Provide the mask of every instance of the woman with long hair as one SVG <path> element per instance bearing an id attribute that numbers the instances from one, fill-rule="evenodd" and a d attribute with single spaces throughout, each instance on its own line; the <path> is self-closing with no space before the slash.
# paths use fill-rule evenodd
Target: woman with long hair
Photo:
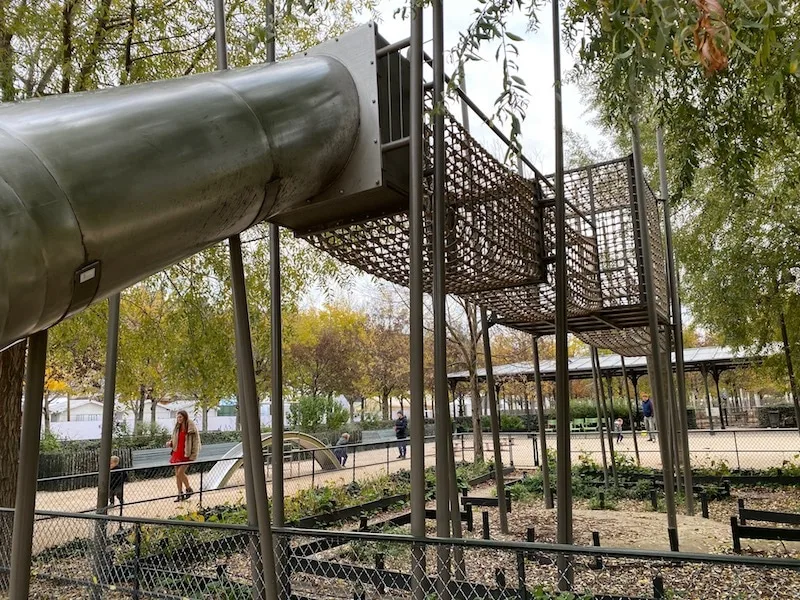
<path id="1" fill-rule="evenodd" d="M 185 410 L 180 410 L 177 414 L 175 426 L 170 440 L 168 440 L 166 446 L 172 448 L 170 463 L 176 465 L 175 469 L 178 494 L 175 502 L 180 502 L 189 498 L 193 493 L 186 473 L 189 463 L 196 460 L 201 446 L 200 436 L 195 424 L 189 419 L 188 414 Z"/>

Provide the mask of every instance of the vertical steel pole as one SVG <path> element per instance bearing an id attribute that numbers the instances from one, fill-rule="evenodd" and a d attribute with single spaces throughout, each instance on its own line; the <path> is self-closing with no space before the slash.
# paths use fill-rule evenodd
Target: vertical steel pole
<path id="1" fill-rule="evenodd" d="M 653 367 L 653 392 L 656 397 L 655 406 L 660 428 L 668 424 L 668 401 L 666 397 L 662 365 L 663 361 L 659 342 L 660 332 L 655 290 L 655 276 L 648 223 L 646 198 L 644 191 L 645 183 L 643 173 L 638 116 L 634 114 L 631 121 L 636 190 L 644 279 L 647 305 Z M 675 491 L 671 481 L 673 471 L 672 458 L 667 441 L 662 434 L 658 438 L 661 455 L 665 486 L 665 498 L 667 511 L 668 531 L 671 540 L 677 545 L 678 536 L 675 503 Z"/>
<path id="2" fill-rule="evenodd" d="M 608 466 L 603 428 L 604 419 L 601 408 L 601 397 L 602 383 L 599 370 L 599 365 L 596 359 L 596 349 L 592 346 L 590 351 L 592 368 L 594 391 L 595 389 L 596 411 L 599 437 L 600 441 L 604 482 L 606 488 L 609 482 L 608 473 Z"/>
<path id="3" fill-rule="evenodd" d="M 500 443 L 498 400 L 495 387 L 491 354 L 491 346 L 489 336 L 488 318 L 486 309 L 483 305 L 480 309 L 484 354 L 485 367 L 490 415 L 491 432 L 494 451 L 494 457 L 499 519 L 502 533 L 508 533 L 508 521 L 503 471 L 502 455 Z"/>
<path id="4" fill-rule="evenodd" d="M 116 374 L 120 312 L 120 294 L 118 293 L 108 299 L 108 309 L 106 353 L 103 408 L 101 431 L 101 440 L 98 458 L 98 484 L 96 509 L 99 514 L 107 514 L 110 476 L 110 461 L 112 450 L 112 443 L 115 397 Z M 95 521 L 95 544 L 93 548 L 94 557 L 93 566 L 95 579 L 101 582 L 106 580 L 109 573 L 109 556 L 106 550 L 107 546 L 105 521 Z M 97 587 L 92 587 L 92 597 L 100 597 Z M 120 514 L 123 509 L 120 504 Z"/>
<path id="5" fill-rule="evenodd" d="M 108 499 L 110 472 L 110 461 L 112 450 L 112 443 L 116 382 L 116 375 L 120 313 L 120 294 L 118 293 L 108 298 L 108 314 L 103 406 L 100 447 L 99 452 L 97 503 L 97 511 L 104 514 L 108 504 Z"/>
<path id="6" fill-rule="evenodd" d="M 229 238 L 231 277 L 235 327 L 236 355 L 240 407 L 244 409 L 241 419 L 244 433 L 248 438 L 249 474 L 247 467 L 245 473 L 246 487 L 249 480 L 252 491 L 250 497 L 254 501 L 261 552 L 261 578 L 267 600 L 278 600 L 271 526 L 268 505 L 260 427 L 259 403 L 256 389 L 249 316 L 240 236 L 236 235 Z M 215 0 L 215 31 L 217 70 L 224 70 L 228 68 L 224 0 Z"/>
<path id="7" fill-rule="evenodd" d="M 637 466 L 641 466 L 637 436 L 637 431 L 635 423 L 635 416 L 632 408 L 632 404 L 629 387 L 628 386 L 628 381 L 624 356 L 620 356 L 621 360 L 622 378 L 622 384 L 623 384 L 627 402 L 630 423 L 633 440 Z"/>
<path id="8" fill-rule="evenodd" d="M 566 210 L 564 194 L 564 181 L 562 91 L 560 51 L 560 20 L 558 0 L 552 0 L 552 7 L 555 126 L 555 250 L 556 260 L 555 315 L 556 377 L 555 394 L 557 430 L 557 544 L 573 544 L 570 426 L 568 345 L 567 300 L 566 227 Z M 570 558 L 564 555 L 558 555 L 559 577 L 558 587 L 565 592 L 573 588 L 574 573 Z"/>
<path id="9" fill-rule="evenodd" d="M 681 448 L 677 404 L 675 385 L 672 378 L 672 362 L 671 358 L 672 338 L 671 328 L 667 327 L 664 334 L 666 341 L 666 351 L 664 355 L 665 378 L 667 387 L 666 391 L 669 402 L 670 432 L 670 438 L 673 456 L 674 471 L 674 475 L 676 482 L 676 488 L 679 495 L 682 493 L 683 485 L 681 475 Z"/>
<path id="10" fill-rule="evenodd" d="M 719 384 L 721 373 L 716 367 L 712 367 L 712 377 L 715 383 L 715 387 L 716 391 L 718 407 L 720 415 L 720 425 L 722 431 L 726 429 L 723 412 L 723 408 Z"/>
<path id="11" fill-rule="evenodd" d="M 785 314 L 781 311 L 779 318 L 782 340 L 783 349 L 785 357 L 791 392 L 793 400 L 795 414 L 796 424 L 800 431 L 800 392 L 798 389 L 794 371 L 791 350 L 785 318 Z"/>
<path id="12" fill-rule="evenodd" d="M 656 131 L 660 181 L 660 194 L 664 203 L 664 214 L 665 240 L 673 334 L 675 349 L 675 356 L 678 418 L 680 429 L 684 484 L 686 491 L 686 508 L 689 515 L 694 515 L 694 499 L 691 492 L 693 485 L 688 437 L 687 397 L 681 308 L 671 222 L 671 211 L 662 128 L 658 127 Z"/>
<path id="13" fill-rule="evenodd" d="M 27 353 L 19 460 L 11 550 L 9 598 L 22 600 L 29 597 L 29 588 L 31 573 L 31 559 L 33 538 L 38 466 L 48 334 L 46 330 L 31 335 L 28 344 Z"/>
<path id="14" fill-rule="evenodd" d="M 410 75 L 409 214 L 409 241 L 410 263 L 409 285 L 410 355 L 410 391 L 411 493 L 411 535 L 423 541 L 426 535 L 425 510 L 425 442 L 424 421 L 425 417 L 423 311 L 423 228 L 422 217 L 423 195 L 423 61 L 423 8 L 416 5 L 416 0 L 410 0 L 411 28 L 411 42 L 409 51 Z M 426 585 L 425 547 L 421 544 L 415 544 L 412 548 L 412 600 L 424 600 L 427 594 Z"/>
<path id="15" fill-rule="evenodd" d="M 543 405 L 543 395 L 538 343 L 538 337 L 534 335 L 532 344 L 533 350 L 534 373 L 536 392 L 538 429 L 541 459 L 544 493 L 545 506 L 548 510 L 553 508 L 553 496 L 550 482 L 549 463 L 547 459 L 547 449 L 544 408 Z"/>
<path id="16" fill-rule="evenodd" d="M 435 110 L 433 120 L 433 168 L 434 172 L 433 209 L 433 301 L 434 323 L 434 401 L 437 436 L 440 442 L 436 444 L 436 531 L 438 537 L 450 537 L 449 463 L 447 437 L 450 431 L 447 415 L 446 318 L 445 259 L 444 254 L 445 208 L 444 204 L 445 168 L 445 135 L 443 110 Z M 444 103 L 444 28 L 443 0 L 433 0 L 433 79 L 434 105 L 438 107 Z M 438 548 L 440 596 L 447 596 L 447 582 L 449 578 L 449 553 L 447 547 L 443 546 Z"/>
<path id="17" fill-rule="evenodd" d="M 703 378 L 706 395 L 706 403 L 709 422 L 709 426 L 711 434 L 713 435 L 714 429 L 713 419 L 711 411 L 712 411 L 711 400 L 710 392 L 707 379 L 707 369 L 705 365 L 701 363 L 701 373 Z"/>
<path id="18" fill-rule="evenodd" d="M 273 448 L 271 464 L 272 468 L 272 517 L 274 526 L 282 527 L 285 521 L 284 506 L 283 459 L 282 452 L 273 452 L 276 446 L 282 449 L 284 444 L 283 366 L 282 359 L 282 312 L 281 308 L 282 296 L 280 244 L 280 229 L 275 223 L 269 224 L 270 261 L 270 318 L 271 340 L 271 405 L 272 439 Z M 267 0 L 266 15 L 268 42 L 267 40 L 267 63 L 275 62 L 275 16 L 273 0 Z"/>

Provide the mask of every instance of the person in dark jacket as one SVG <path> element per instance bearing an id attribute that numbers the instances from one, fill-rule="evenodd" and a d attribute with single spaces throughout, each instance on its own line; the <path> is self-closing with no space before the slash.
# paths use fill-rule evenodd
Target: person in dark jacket
<path id="1" fill-rule="evenodd" d="M 120 460 L 118 456 L 112 456 L 110 460 L 109 496 L 109 505 L 113 507 L 117 499 L 121 507 L 124 502 L 124 484 L 128 481 L 127 472 L 120 470 Z"/>
<path id="2" fill-rule="evenodd" d="M 406 458 L 407 452 L 408 422 L 407 418 L 403 415 L 402 411 L 398 411 L 394 429 L 398 440 L 398 450 L 399 452 L 398 459 L 402 459 Z"/>
<path id="3" fill-rule="evenodd" d="M 348 432 L 343 432 L 340 437 L 335 446 L 334 450 L 334 454 L 338 459 L 342 467 L 346 465 L 348 454 L 348 450 L 347 446 L 350 442 L 350 436 Z"/>
<path id="4" fill-rule="evenodd" d="M 654 436 L 653 432 L 656 431 L 656 424 L 655 420 L 652 400 L 646 395 L 641 405 L 642 412 L 644 419 L 645 426 L 648 436 L 649 441 L 654 441 Z"/>

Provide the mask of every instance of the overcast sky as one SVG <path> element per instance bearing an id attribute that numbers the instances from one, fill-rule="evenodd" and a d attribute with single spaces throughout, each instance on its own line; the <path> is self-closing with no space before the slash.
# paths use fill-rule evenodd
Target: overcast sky
<path id="1" fill-rule="evenodd" d="M 530 94 L 526 120 L 523 125 L 523 147 L 526 154 L 545 174 L 554 171 L 554 124 L 552 24 L 550 5 L 539 15 L 541 22 L 538 31 L 528 32 L 528 20 L 523 13 L 514 14 L 509 21 L 509 31 L 523 37 L 524 41 L 516 44 L 521 52 L 518 61 L 520 69 L 518 74 L 525 80 Z M 469 96 L 488 114 L 492 114 L 495 100 L 502 90 L 501 68 L 494 58 L 496 43 L 486 44 L 481 54 L 485 61 L 467 63 L 466 78 Z M 588 113 L 577 87 L 573 85 L 564 85 L 562 94 L 564 127 L 586 136 L 593 145 L 601 140 L 601 132 L 591 124 L 594 115 Z M 458 44 L 459 32 L 466 30 L 475 18 L 474 12 L 479 3 L 475 0 L 451 0 L 444 4 L 445 19 L 444 32 L 446 49 L 452 49 Z M 394 16 L 397 9 L 407 5 L 409 0 L 381 0 L 377 6 L 379 33 L 391 43 L 408 37 L 410 25 L 408 21 Z M 425 12 L 425 32 L 426 50 L 431 54 L 431 9 Z M 565 75 L 574 63 L 572 57 L 562 43 L 562 71 Z M 491 132 L 475 128 L 474 135 L 486 145 L 492 145 Z M 360 21 L 367 22 L 371 16 L 365 12 Z M 451 73 L 454 65 L 447 61 L 446 70 Z M 508 125 L 503 129 L 508 132 Z"/>

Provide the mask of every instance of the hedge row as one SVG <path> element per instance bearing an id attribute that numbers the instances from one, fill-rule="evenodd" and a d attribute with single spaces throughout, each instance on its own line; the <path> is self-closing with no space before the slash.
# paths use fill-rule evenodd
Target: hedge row
<path id="1" fill-rule="evenodd" d="M 792 428 L 796 427 L 796 417 L 794 407 L 790 405 L 783 406 L 761 407 L 757 408 L 757 415 L 759 427 L 768 428 L 772 426 L 770 418 L 770 413 L 778 413 L 778 426 L 782 428 Z"/>

